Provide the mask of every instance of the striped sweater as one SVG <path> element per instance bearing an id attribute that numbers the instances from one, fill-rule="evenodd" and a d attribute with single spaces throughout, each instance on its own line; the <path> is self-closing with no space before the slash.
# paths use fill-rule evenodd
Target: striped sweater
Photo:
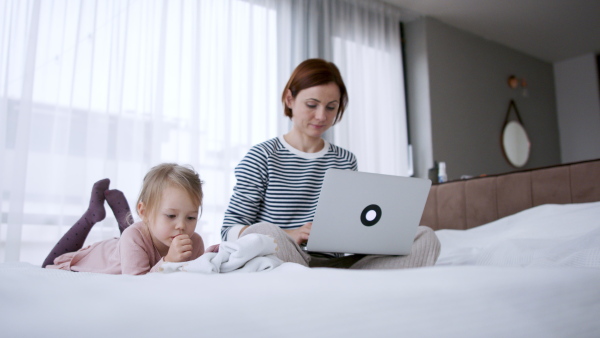
<path id="1" fill-rule="evenodd" d="M 253 146 L 235 169 L 236 183 L 228 208 L 225 213 L 221 235 L 224 241 L 228 239 L 228 232 L 233 228 L 237 229 L 234 236 L 234 240 L 242 227 L 262 222 L 268 222 L 286 229 L 296 228 L 312 221 L 326 170 L 330 168 L 357 170 L 357 162 L 353 153 L 325 141 L 324 149 L 317 153 L 304 153 L 292 147 L 281 136 Z"/>

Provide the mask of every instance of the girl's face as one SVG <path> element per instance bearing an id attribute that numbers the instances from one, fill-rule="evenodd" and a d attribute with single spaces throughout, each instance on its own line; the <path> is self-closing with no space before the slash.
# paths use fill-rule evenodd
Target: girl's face
<path id="1" fill-rule="evenodd" d="M 147 210 L 142 202 L 138 207 L 138 211 L 148 226 L 151 234 L 154 245 L 163 256 L 167 254 L 173 238 L 179 235 L 184 234 L 191 236 L 195 230 L 197 223 L 199 214 L 198 212 L 200 205 L 193 200 L 184 189 L 174 185 L 169 185 L 162 193 L 161 201 L 156 210 Z"/>
<path id="2" fill-rule="evenodd" d="M 322 134 L 331 127 L 339 109 L 340 99 L 341 94 L 339 88 L 335 83 L 331 82 L 326 84 L 307 88 L 299 92 L 295 98 L 294 98 L 289 90 L 286 99 L 286 104 L 292 111 L 293 130 L 311 138 L 321 138 Z"/>

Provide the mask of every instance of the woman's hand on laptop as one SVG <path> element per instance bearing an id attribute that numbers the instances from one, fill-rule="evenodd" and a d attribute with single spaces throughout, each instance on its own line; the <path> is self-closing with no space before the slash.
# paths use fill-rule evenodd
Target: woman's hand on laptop
<path id="1" fill-rule="evenodd" d="M 304 225 L 298 228 L 292 229 L 288 229 L 284 230 L 297 244 L 302 245 L 306 243 L 309 237 L 310 231 L 312 226 L 312 222 L 309 222 Z"/>

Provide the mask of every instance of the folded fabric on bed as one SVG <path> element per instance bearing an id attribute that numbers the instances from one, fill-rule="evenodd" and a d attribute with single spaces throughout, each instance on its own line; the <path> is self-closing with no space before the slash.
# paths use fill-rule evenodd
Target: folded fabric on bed
<path id="1" fill-rule="evenodd" d="M 436 231 L 442 245 L 440 256 L 436 265 L 481 265 L 530 267 L 565 266 L 600 268 L 600 202 L 560 205 L 549 204 L 536 207 L 469 230 L 440 230 Z"/>
<path id="2" fill-rule="evenodd" d="M 250 234 L 233 241 L 221 242 L 218 253 L 207 252 L 198 258 L 192 261 L 176 263 L 164 263 L 160 268 L 161 272 L 169 273 L 179 271 L 205 273 L 252 272 L 264 271 L 273 269 L 283 263 L 280 259 L 275 256 L 277 245 L 273 238 L 265 235 L 257 234 Z"/>

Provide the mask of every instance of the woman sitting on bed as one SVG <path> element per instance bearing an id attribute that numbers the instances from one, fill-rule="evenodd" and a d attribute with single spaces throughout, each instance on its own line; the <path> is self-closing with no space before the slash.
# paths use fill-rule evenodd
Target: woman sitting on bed
<path id="1" fill-rule="evenodd" d="M 307 266 L 324 266 L 346 268 L 391 269 L 433 265 L 439 255 L 440 245 L 435 233 L 429 227 L 419 226 L 410 256 L 373 256 L 355 255 L 332 258 L 319 257 L 306 253 L 301 247 L 309 237 L 316 205 L 325 173 L 328 168 L 357 170 L 357 162 L 353 153 L 327 142 L 322 136 L 329 128 L 342 118 L 348 99 L 345 85 L 338 69 L 333 63 L 318 59 L 309 59 L 297 66 L 284 89 L 282 96 L 285 115 L 291 119 L 293 125 L 289 133 L 253 146 L 235 169 L 237 182 L 226 213 L 221 233 L 223 240 L 236 240 L 241 234 L 260 233 L 274 237 L 279 247 L 277 256 L 284 261 L 294 262 Z"/>
<path id="2" fill-rule="evenodd" d="M 109 178 L 94 183 L 89 208 L 56 245 L 43 263 L 42 267 L 57 269 L 115 274 L 126 274 L 139 275 L 157 271 L 163 262 L 183 262 L 195 259 L 204 254 L 204 244 L 202 238 L 195 231 L 203 198 L 202 183 L 197 173 L 193 169 L 173 164 L 162 164 L 154 167 L 146 174 L 137 204 L 137 213 L 143 220 L 132 224 L 128 204 L 122 192 L 118 190 L 109 190 Z M 85 239 L 94 224 L 104 219 L 105 215 L 104 203 L 105 198 L 117 218 L 122 237 L 95 243 L 82 249 Z"/>

